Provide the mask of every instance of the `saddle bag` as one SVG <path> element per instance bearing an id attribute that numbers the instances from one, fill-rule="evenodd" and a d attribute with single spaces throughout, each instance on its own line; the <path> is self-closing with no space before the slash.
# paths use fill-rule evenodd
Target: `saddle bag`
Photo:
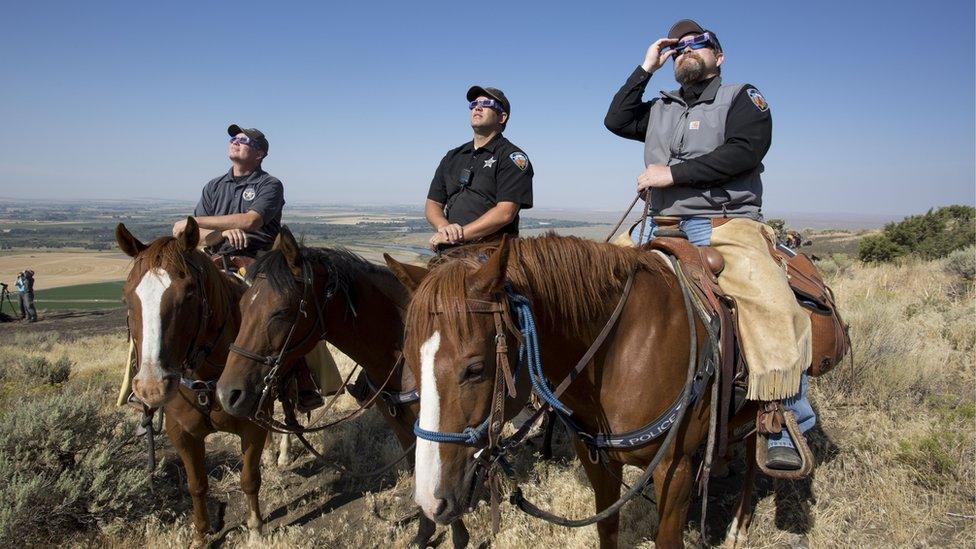
<path id="1" fill-rule="evenodd" d="M 811 321 L 813 358 L 808 374 L 815 377 L 825 374 L 837 365 L 850 350 L 849 327 L 842 319 L 836 304 L 833 293 L 823 281 L 814 263 L 805 254 L 789 252 L 775 246 L 774 253 L 777 258 L 786 263 L 790 286 L 797 298 L 799 304 L 806 309 Z"/>

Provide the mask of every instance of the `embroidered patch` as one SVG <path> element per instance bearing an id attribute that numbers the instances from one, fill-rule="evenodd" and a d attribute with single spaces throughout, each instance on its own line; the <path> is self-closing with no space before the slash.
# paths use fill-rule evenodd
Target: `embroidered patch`
<path id="1" fill-rule="evenodd" d="M 754 104 L 761 112 L 765 112 L 769 109 L 769 105 L 763 96 L 758 90 L 754 88 L 750 88 L 747 93 L 750 99 Z"/>
<path id="2" fill-rule="evenodd" d="M 256 192 L 254 188 L 246 188 L 242 195 L 242 198 L 247 201 L 250 201 L 254 199 L 256 195 Z"/>
<path id="3" fill-rule="evenodd" d="M 698 130 L 700 126 L 700 121 L 698 120 L 694 120 L 689 123 L 689 130 Z"/>
<path id="4" fill-rule="evenodd" d="M 491 158 L 485 161 L 483 168 L 491 168 L 496 161 L 495 157 L 491 157 Z"/>
<path id="5" fill-rule="evenodd" d="M 515 152 L 510 155 L 510 158 L 513 162 L 520 170 L 525 171 L 529 164 L 528 158 L 524 153 L 520 152 Z"/>

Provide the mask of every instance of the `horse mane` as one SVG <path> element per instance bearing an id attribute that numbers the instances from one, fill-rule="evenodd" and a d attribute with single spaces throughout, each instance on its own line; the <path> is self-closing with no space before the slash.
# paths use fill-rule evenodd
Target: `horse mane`
<path id="1" fill-rule="evenodd" d="M 512 241 L 506 276 L 516 292 L 523 294 L 533 302 L 535 316 L 547 319 L 555 329 L 572 338 L 592 339 L 616 306 L 630 272 L 635 268 L 663 275 L 670 272 L 660 259 L 644 250 L 615 246 L 570 236 L 560 236 L 550 232 L 539 237 L 521 238 Z M 466 278 L 484 264 L 480 258 L 468 256 L 446 261 L 433 268 L 414 293 L 407 315 L 407 325 L 419 328 L 419 333 L 432 333 L 436 315 L 442 318 L 441 328 L 449 333 L 441 337 L 464 338 L 470 329 L 466 304 Z M 411 341 L 407 344 L 412 347 L 422 342 Z M 418 349 L 412 348 L 407 351 L 414 354 Z"/>
<path id="2" fill-rule="evenodd" d="M 180 277 L 191 276 L 190 269 L 194 268 L 201 276 L 200 280 L 207 297 L 207 302 L 215 319 L 225 319 L 230 312 L 230 307 L 237 304 L 240 292 L 237 296 L 233 295 L 235 289 L 240 290 L 231 278 L 223 274 L 210 260 L 205 254 L 197 250 L 184 252 L 175 237 L 165 235 L 150 242 L 146 249 L 138 255 L 134 262 L 133 270 L 139 269 L 141 273 L 157 268 L 170 271 Z"/>
<path id="3" fill-rule="evenodd" d="M 300 246 L 300 257 L 309 264 L 323 266 L 330 275 L 326 281 L 326 292 L 333 294 L 341 292 L 346 296 L 348 309 L 353 310 L 353 285 L 358 276 L 365 275 L 391 275 L 389 271 L 368 261 L 345 248 L 319 248 Z M 274 292 L 282 294 L 302 291 L 301 281 L 296 279 L 283 253 L 279 250 L 271 250 L 258 258 L 248 271 L 249 283 L 259 276 L 264 276 L 269 282 Z"/>

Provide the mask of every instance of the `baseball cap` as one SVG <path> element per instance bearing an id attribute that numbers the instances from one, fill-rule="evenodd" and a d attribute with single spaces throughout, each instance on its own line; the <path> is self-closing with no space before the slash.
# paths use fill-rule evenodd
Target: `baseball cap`
<path id="1" fill-rule="evenodd" d="M 678 39 L 688 34 L 700 34 L 709 32 L 717 46 L 718 51 L 723 51 L 718 38 L 715 32 L 710 30 L 705 29 L 699 24 L 693 20 L 689 19 L 682 19 L 674 24 L 669 31 L 667 37 L 673 39 Z"/>
<path id="2" fill-rule="evenodd" d="M 260 130 L 253 128 L 243 128 L 237 124 L 233 124 L 228 127 L 228 134 L 233 137 L 240 133 L 244 133 L 249 138 L 250 138 L 257 149 L 262 150 L 267 154 L 269 151 L 269 143 L 265 135 Z"/>
<path id="3" fill-rule="evenodd" d="M 505 112 L 511 116 L 511 111 L 510 102 L 502 91 L 496 88 L 490 87 L 483 87 L 475 85 L 468 90 L 466 97 L 468 101 L 472 101 L 481 96 L 486 96 L 494 99 L 501 103 Z"/>

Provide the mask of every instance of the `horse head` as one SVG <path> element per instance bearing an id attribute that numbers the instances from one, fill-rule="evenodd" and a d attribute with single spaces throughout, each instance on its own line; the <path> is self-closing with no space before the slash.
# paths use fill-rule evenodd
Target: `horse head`
<path id="1" fill-rule="evenodd" d="M 115 233 L 119 248 L 135 260 L 122 291 L 128 311 L 128 325 L 137 353 L 139 371 L 132 381 L 132 389 L 137 397 L 151 407 L 161 407 L 176 393 L 184 367 L 191 353 L 199 331 L 203 330 L 205 319 L 210 313 L 207 309 L 205 293 L 195 273 L 201 273 L 207 263 L 206 258 L 195 250 L 199 240 L 198 225 L 192 217 L 188 217 L 185 230 L 177 237 L 161 237 L 146 245 L 131 234 L 124 224 L 117 225 Z"/>
<path id="2" fill-rule="evenodd" d="M 266 385 L 288 378 L 298 359 L 310 352 L 319 341 L 324 320 L 319 315 L 321 303 L 315 302 L 324 297 L 322 286 L 327 283 L 323 277 L 314 275 L 313 267 L 303 257 L 298 242 L 287 227 L 282 226 L 271 251 L 260 258 L 251 268 L 250 276 L 251 285 L 241 299 L 241 325 L 227 362 L 216 388 L 217 397 L 225 411 L 238 417 L 248 417 L 256 412 Z M 267 379 L 275 366 L 271 362 L 279 360 L 273 379 Z"/>
<path id="3" fill-rule="evenodd" d="M 483 264 L 474 258 L 458 258 L 441 263 L 426 274 L 388 258 L 387 263 L 405 286 L 413 289 L 413 296 L 407 312 L 406 362 L 420 382 L 420 415 L 416 450 L 415 499 L 428 517 L 441 524 L 449 524 L 474 504 L 473 498 L 478 488 L 478 450 L 486 445 L 488 437 L 443 443 L 432 440 L 438 434 L 471 433 L 485 422 L 491 411 L 496 375 L 501 375 L 499 362 L 506 359 L 513 369 L 518 362 L 518 345 L 509 320 L 505 288 L 510 242 L 506 239 L 495 253 Z M 514 415 L 520 407 L 516 401 L 509 398 L 506 402 L 505 419 Z M 498 345 L 501 336 L 507 343 L 507 349 Z M 527 398 L 528 390 L 519 393 Z"/>

